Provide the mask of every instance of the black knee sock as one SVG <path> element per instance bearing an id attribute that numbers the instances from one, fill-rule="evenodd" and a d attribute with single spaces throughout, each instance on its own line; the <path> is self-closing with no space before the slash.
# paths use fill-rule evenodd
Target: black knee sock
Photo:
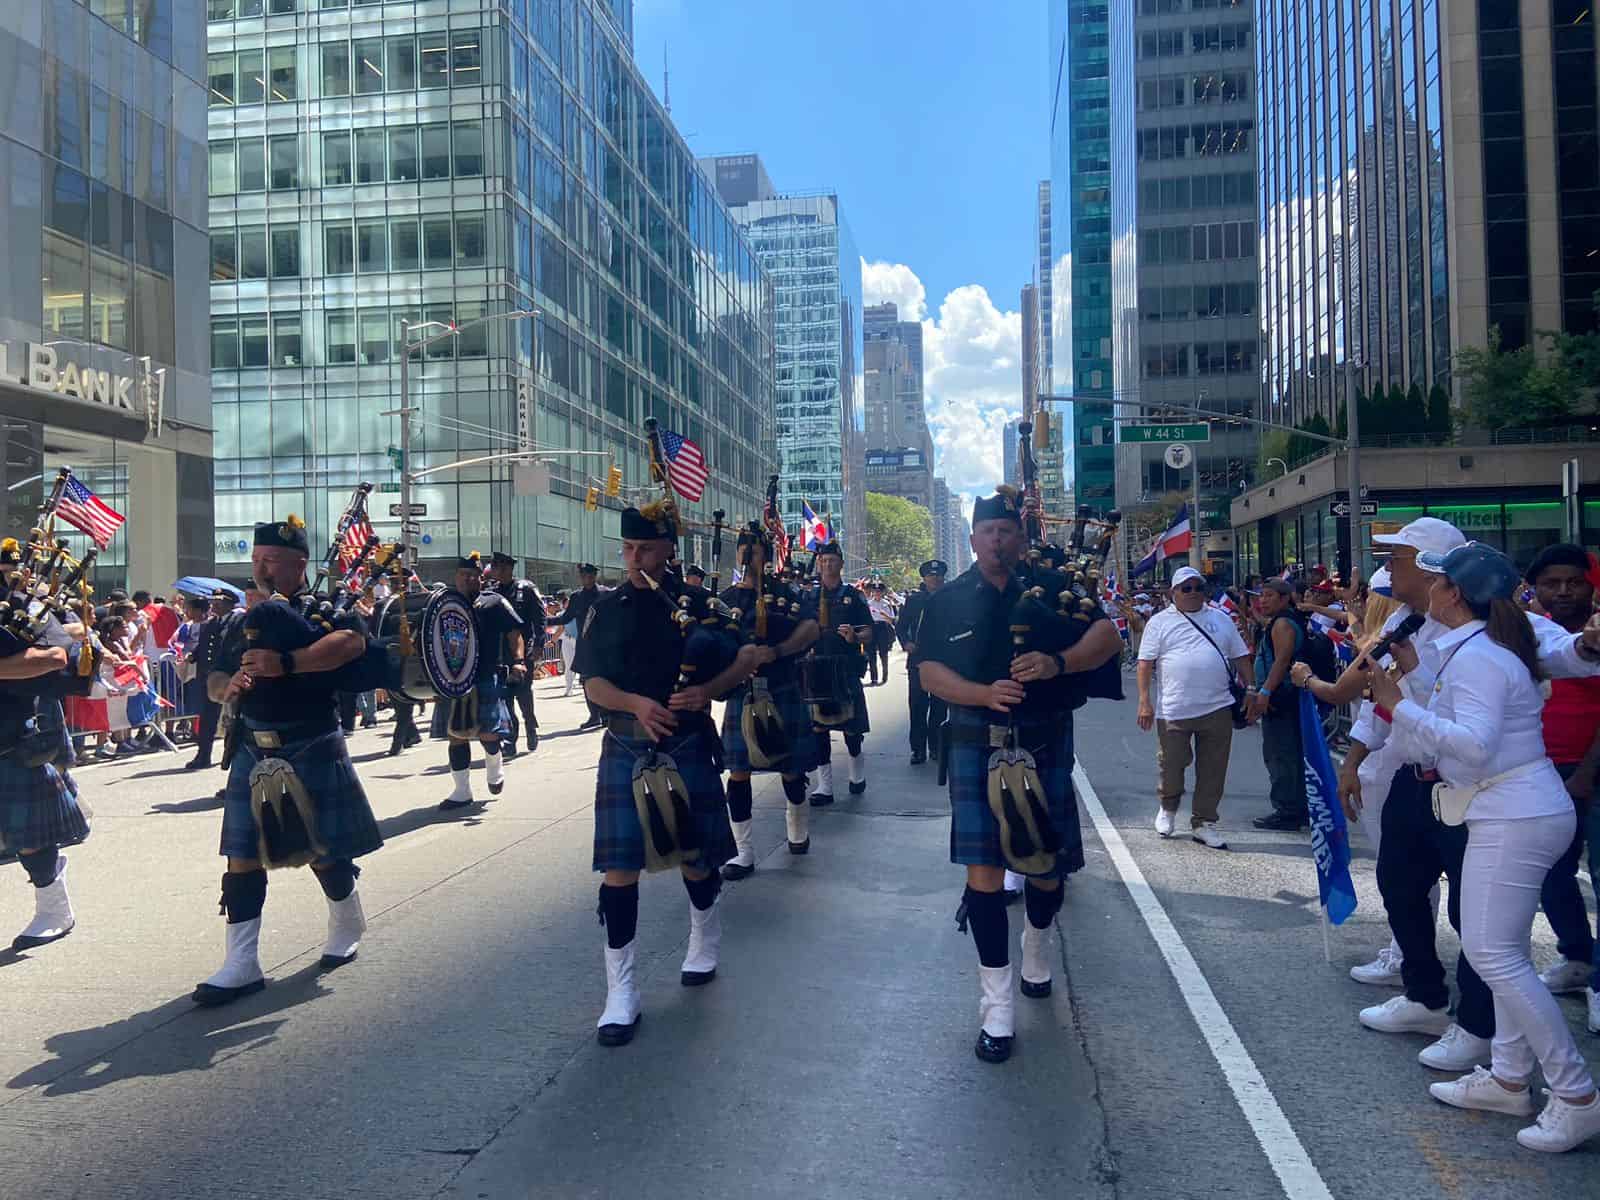
<path id="1" fill-rule="evenodd" d="M 744 822 L 752 820 L 753 792 L 751 780 L 729 779 L 726 786 L 727 803 L 730 820 L 734 822 Z"/>
<path id="2" fill-rule="evenodd" d="M 328 899 L 337 902 L 347 899 L 355 889 L 356 880 L 360 873 L 360 867 L 349 859 L 338 859 L 326 865 L 315 868 L 313 872 Z"/>
<path id="3" fill-rule="evenodd" d="M 639 890 L 638 883 L 620 887 L 601 884 L 599 891 L 599 911 L 601 923 L 606 927 L 608 947 L 621 950 L 633 941 L 636 933 L 638 914 Z"/>
<path id="4" fill-rule="evenodd" d="M 855 757 L 861 754 L 863 746 L 863 735 L 857 734 L 845 734 L 844 739 L 847 751 L 851 757 Z"/>
<path id="5" fill-rule="evenodd" d="M 831 764 L 831 733 L 822 733 L 819 737 L 818 764 L 823 765 Z"/>
<path id="6" fill-rule="evenodd" d="M 709 909 L 715 901 L 722 882 L 719 872 L 713 871 L 702 879 L 694 880 L 684 876 L 684 883 L 693 907 L 702 911 Z"/>
<path id="7" fill-rule="evenodd" d="M 1048 929 L 1063 904 L 1063 888 L 1059 885 L 1053 890 L 1041 889 L 1029 880 L 1024 886 L 1024 901 L 1028 922 L 1036 929 Z"/>
<path id="8" fill-rule="evenodd" d="M 807 798 L 807 785 L 804 776 L 796 778 L 783 777 L 783 788 L 788 803 L 797 805 L 805 803 Z"/>
<path id="9" fill-rule="evenodd" d="M 464 742 L 452 742 L 449 749 L 449 763 L 452 770 L 465 770 L 470 768 L 471 760 L 471 752 L 470 745 Z"/>
<path id="10" fill-rule="evenodd" d="M 58 849 L 53 846 L 41 850 L 25 853 L 19 853 L 18 859 L 36 889 L 50 886 L 57 876 Z"/>
<path id="11" fill-rule="evenodd" d="M 1004 897 L 1001 892 L 979 892 L 969 886 L 965 891 L 964 904 L 973 939 L 982 965 L 986 967 L 1006 967 L 1009 962 L 1009 925 Z"/>
<path id="12" fill-rule="evenodd" d="M 267 889 L 267 871 L 259 868 L 250 872 L 226 872 L 222 880 L 221 906 L 230 924 L 243 923 L 260 917 Z"/>

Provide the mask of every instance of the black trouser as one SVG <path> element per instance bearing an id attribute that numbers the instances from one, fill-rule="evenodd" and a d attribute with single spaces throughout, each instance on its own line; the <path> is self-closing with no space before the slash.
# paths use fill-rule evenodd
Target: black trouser
<path id="1" fill-rule="evenodd" d="M 918 665 L 909 665 L 908 670 L 908 691 L 910 715 L 910 743 L 913 754 L 927 754 L 937 757 L 938 731 L 946 719 L 947 709 L 945 701 L 929 693 L 921 685 Z"/>
<path id="2" fill-rule="evenodd" d="M 392 738 L 391 749 L 403 749 L 408 741 L 421 738 L 414 719 L 415 706 L 408 702 L 396 699 L 391 695 L 391 701 L 395 714 L 395 726 Z"/>
<path id="3" fill-rule="evenodd" d="M 357 698 L 355 692 L 338 692 L 339 713 L 341 725 L 346 733 L 353 732 L 356 726 L 357 704 Z"/>
<path id="4" fill-rule="evenodd" d="M 530 738 L 537 734 L 538 724 L 535 711 L 532 678 L 532 667 L 520 683 L 508 679 L 505 688 L 510 742 L 515 744 L 521 727 L 518 717 L 518 706 L 529 730 Z"/>
<path id="5" fill-rule="evenodd" d="M 1409 765 L 1394 775 L 1382 814 L 1382 837 L 1376 876 L 1393 934 L 1403 954 L 1402 976 L 1407 997 L 1436 1010 L 1445 1006 L 1450 998 L 1444 970 L 1437 953 L 1435 919 L 1428 896 L 1443 872 L 1449 879 L 1448 915 L 1451 926 L 1460 932 L 1460 894 L 1463 860 L 1468 838 L 1467 825 L 1447 826 L 1434 817 L 1431 804 L 1432 783 L 1419 780 Z M 1495 1027 L 1493 995 L 1463 955 L 1459 954 L 1456 967 L 1456 980 L 1459 993 L 1456 1021 L 1467 1032 L 1482 1038 L 1492 1038 Z"/>
<path id="6" fill-rule="evenodd" d="M 221 705 L 206 698 L 201 704 L 196 736 L 197 757 L 209 761 L 220 721 Z"/>
<path id="7" fill-rule="evenodd" d="M 1290 705 L 1284 713 L 1279 714 L 1270 709 L 1261 722 L 1263 757 L 1270 781 L 1270 798 L 1275 813 L 1304 822 L 1308 817 L 1298 706 Z"/>

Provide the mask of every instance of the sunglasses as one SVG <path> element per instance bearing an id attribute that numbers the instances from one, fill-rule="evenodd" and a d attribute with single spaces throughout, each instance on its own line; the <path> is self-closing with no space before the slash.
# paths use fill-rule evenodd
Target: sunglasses
<path id="1" fill-rule="evenodd" d="M 1204 585 L 1193 583 L 1187 583 L 1178 586 L 1175 590 L 1181 593 L 1190 593 L 1205 591 Z"/>

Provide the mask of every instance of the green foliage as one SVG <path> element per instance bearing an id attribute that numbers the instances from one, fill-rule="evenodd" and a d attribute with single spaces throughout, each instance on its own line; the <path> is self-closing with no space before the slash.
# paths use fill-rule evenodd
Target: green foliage
<path id="1" fill-rule="evenodd" d="M 1574 334 L 1541 330 L 1537 336 L 1543 343 L 1543 354 L 1530 346 L 1504 350 L 1499 327 L 1491 327 L 1486 348 L 1465 348 L 1457 352 L 1455 369 L 1461 384 L 1464 417 L 1474 425 L 1487 429 L 1532 428 L 1563 424 L 1592 414 L 1600 384 L 1600 333 Z"/>
<path id="2" fill-rule="evenodd" d="M 1405 416 L 1405 433 L 1423 433 L 1427 428 L 1427 404 L 1419 381 L 1414 380 L 1406 393 Z"/>
<path id="3" fill-rule="evenodd" d="M 1446 437 L 1453 432 L 1454 422 L 1449 395 L 1440 383 L 1435 383 L 1430 390 L 1427 403 L 1426 429 L 1429 434 Z"/>
<path id="4" fill-rule="evenodd" d="M 1289 464 L 1295 464 L 1328 452 L 1331 448 L 1328 443 L 1315 438 L 1303 437 L 1298 433 L 1288 435 L 1287 446 L 1287 453 L 1283 456 Z M 1326 419 L 1318 412 L 1296 427 L 1300 432 L 1331 436 L 1331 430 Z"/>
<path id="5" fill-rule="evenodd" d="M 1270 460 L 1274 458 L 1289 462 L 1291 434 L 1288 430 L 1272 429 L 1263 429 L 1258 445 L 1258 455 L 1256 481 L 1260 483 L 1276 477 L 1280 470 L 1277 465 L 1268 466 Z"/>
<path id="6" fill-rule="evenodd" d="M 1348 402 L 1341 402 L 1338 407 L 1335 429 L 1335 435 L 1341 439 L 1348 439 Z M 1358 388 L 1357 393 L 1357 403 L 1362 403 L 1361 394 Z"/>
<path id="7" fill-rule="evenodd" d="M 866 554 L 869 562 L 878 568 L 883 578 L 896 586 L 904 586 L 917 579 L 916 571 L 920 564 L 933 556 L 934 547 L 932 514 L 925 508 L 899 497 L 869 491 L 866 495 Z"/>

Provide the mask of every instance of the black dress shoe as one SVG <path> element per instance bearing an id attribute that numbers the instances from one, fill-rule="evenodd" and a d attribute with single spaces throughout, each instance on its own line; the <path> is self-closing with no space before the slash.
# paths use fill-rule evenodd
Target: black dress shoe
<path id="1" fill-rule="evenodd" d="M 867 785 L 865 780 L 859 782 L 851 781 L 848 785 L 848 790 L 851 795 L 860 795 L 864 793 Z"/>
<path id="2" fill-rule="evenodd" d="M 187 770 L 208 769 L 213 765 L 209 757 L 197 755 L 195 758 L 186 763 L 184 769 Z"/>
<path id="3" fill-rule="evenodd" d="M 642 1012 L 630 1025 L 610 1024 L 598 1027 L 596 1035 L 597 1041 L 602 1046 L 615 1047 L 625 1045 L 631 1042 L 642 1018 Z"/>
<path id="4" fill-rule="evenodd" d="M 1008 1060 L 1011 1054 L 1014 1037 L 994 1037 L 981 1029 L 974 1048 L 975 1055 L 983 1061 L 993 1063 L 1002 1063 Z"/>
<path id="5" fill-rule="evenodd" d="M 539 743 L 539 735 L 536 730 L 532 730 L 528 733 L 527 740 L 527 750 L 530 754 L 535 751 Z"/>
<path id="6" fill-rule="evenodd" d="M 514 741 L 503 741 L 500 746 L 502 756 L 505 761 L 510 761 L 515 758 L 518 752 Z"/>
<path id="7" fill-rule="evenodd" d="M 748 866 L 736 862 L 730 861 L 720 868 L 721 877 L 726 881 L 738 881 L 748 877 L 754 873 L 756 868 L 753 864 Z"/>
<path id="8" fill-rule="evenodd" d="M 407 748 L 415 747 L 421 743 L 422 739 L 420 732 L 413 730 L 406 735 L 404 742 L 404 747 Z"/>
<path id="9" fill-rule="evenodd" d="M 1274 813 L 1267 816 L 1255 818 L 1252 822 L 1255 828 L 1273 831 L 1299 832 L 1305 828 L 1306 824 L 1303 819 L 1280 813 Z"/>
<path id="10" fill-rule="evenodd" d="M 228 1004 L 265 989 L 265 978 L 238 987 L 226 988 L 203 983 L 196 987 L 191 997 L 196 1005 L 204 1007 L 219 1007 Z"/>
<path id="11" fill-rule="evenodd" d="M 600 719 L 596 717 L 591 717 L 579 725 L 578 729 L 581 731 L 592 729 L 599 727 L 602 723 Z"/>
<path id="12" fill-rule="evenodd" d="M 1023 892 L 1019 890 L 1004 889 L 1004 894 L 1006 906 L 1014 905 L 1023 899 Z"/>
<path id="13" fill-rule="evenodd" d="M 914 751 L 910 758 L 910 765 L 914 766 L 923 765 L 926 761 L 926 756 L 924 752 L 920 751 Z"/>
<path id="14" fill-rule="evenodd" d="M 440 811 L 454 811 L 474 806 L 476 800 L 466 800 L 446 799 L 437 806 Z"/>
<path id="15" fill-rule="evenodd" d="M 696 987 L 705 985 L 714 980 L 717 969 L 713 968 L 709 971 L 702 972 L 690 971 L 680 971 L 680 982 L 682 987 Z"/>
<path id="16" fill-rule="evenodd" d="M 809 802 L 812 807 L 823 807 L 831 805 L 835 802 L 833 795 L 819 792 L 812 794 L 809 798 Z"/>
<path id="17" fill-rule="evenodd" d="M 1023 995 L 1030 998 L 1048 998 L 1051 994 L 1053 981 L 1049 979 L 1036 983 L 1021 979 L 1020 989 Z"/>
<path id="18" fill-rule="evenodd" d="M 810 842 L 808 837 L 803 843 L 797 843 L 790 841 L 787 844 L 789 852 L 793 855 L 808 855 Z"/>

